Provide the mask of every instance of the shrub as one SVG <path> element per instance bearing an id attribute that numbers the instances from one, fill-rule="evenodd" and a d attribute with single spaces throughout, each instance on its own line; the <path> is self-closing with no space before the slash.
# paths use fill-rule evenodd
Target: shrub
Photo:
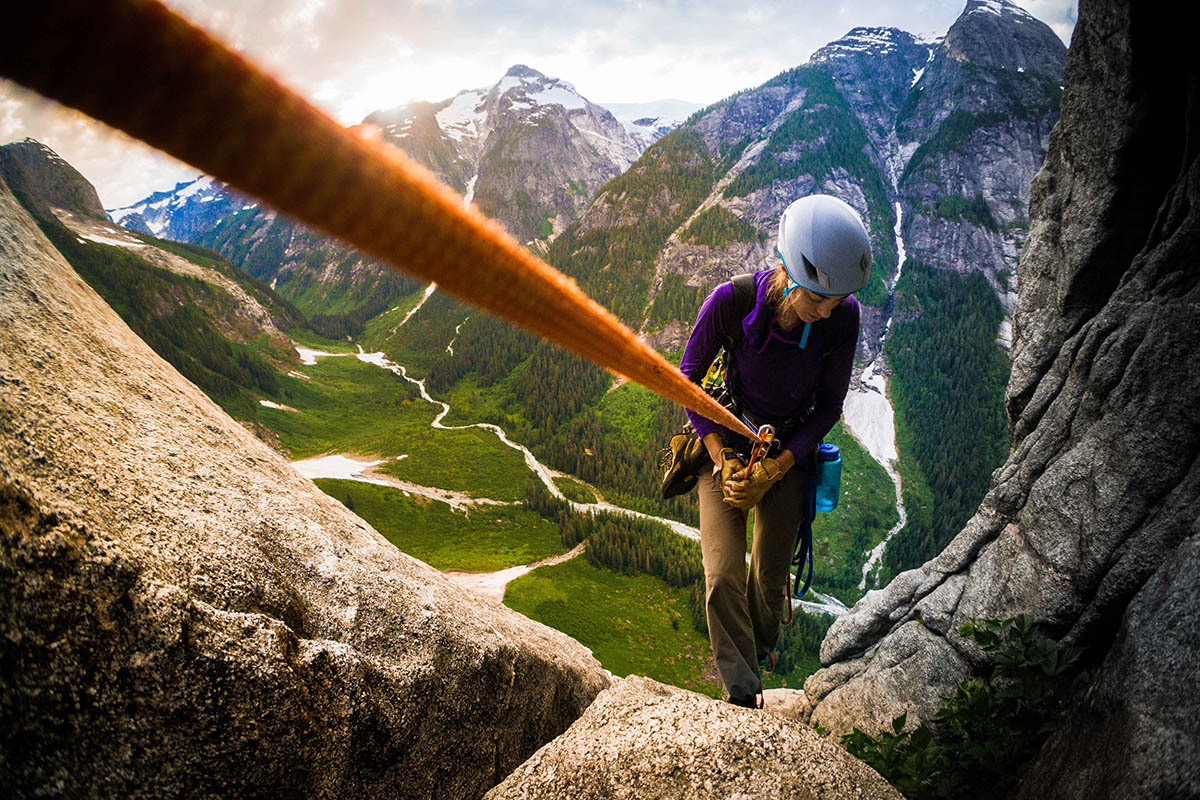
<path id="1" fill-rule="evenodd" d="M 959 634 L 973 639 L 985 653 L 992 654 L 993 663 L 990 675 L 961 682 L 931 723 L 906 732 L 907 713 L 894 718 L 891 731 L 872 737 L 858 728 L 840 737 L 849 752 L 871 765 L 910 800 L 933 798 L 968 797 L 986 800 L 1011 796 L 1024 770 L 1061 717 L 1066 677 L 1081 653 L 1077 648 L 1065 647 L 1038 634 L 1029 614 L 1004 620 L 992 619 L 970 620 L 960 628 Z"/>

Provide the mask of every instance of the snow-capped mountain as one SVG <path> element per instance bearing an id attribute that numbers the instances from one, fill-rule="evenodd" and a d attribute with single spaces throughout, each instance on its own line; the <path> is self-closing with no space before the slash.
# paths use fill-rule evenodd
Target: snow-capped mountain
<path id="1" fill-rule="evenodd" d="M 665 134 L 684 123 L 690 115 L 702 108 L 700 104 L 674 99 L 665 99 L 642 103 L 609 103 L 605 104 L 643 151 Z"/>
<path id="2" fill-rule="evenodd" d="M 229 215 L 255 204 L 208 176 L 200 176 L 193 180 L 178 183 L 172 190 L 154 193 L 136 204 L 106 211 L 112 221 L 129 229 L 176 241 L 191 242 Z"/>
<path id="3" fill-rule="evenodd" d="M 888 297 L 883 280 L 894 277 L 902 246 L 910 262 L 941 270 L 982 274 L 1008 312 L 1015 298 L 1016 261 L 1028 230 L 1029 184 L 1042 161 L 1059 108 L 1066 48 L 1051 29 L 1008 0 L 969 0 L 957 21 L 940 37 L 917 36 L 891 27 L 858 27 L 818 50 L 808 63 L 697 112 L 594 199 L 577 226 L 556 240 L 551 262 L 567 270 L 581 259 L 604 268 L 575 276 L 604 303 L 627 302 L 631 287 L 649 286 L 643 318 L 666 323 L 653 341 L 667 351 L 679 349 L 694 307 L 684 305 L 679 319 L 663 319 L 652 307 L 660 287 L 708 288 L 739 272 L 767 267 L 774 261 L 774 233 L 781 211 L 793 198 L 816 191 L 838 195 L 860 210 L 870 225 L 878 276 L 860 298 L 865 304 L 864 355 L 877 355 Z M 662 220 L 663 230 L 634 257 L 618 250 L 636 231 L 642 236 L 652 220 Z"/>
<path id="4" fill-rule="evenodd" d="M 481 210 L 501 221 L 512 233 L 523 240 L 546 237 L 572 223 L 600 186 L 626 169 L 645 148 L 608 109 L 586 100 L 570 83 L 543 74 L 525 65 L 514 65 L 495 85 L 461 92 L 437 103 L 415 102 L 369 115 L 364 121 L 381 129 L 385 138 L 431 168 Z"/>
<path id="5" fill-rule="evenodd" d="M 575 220 L 600 186 L 626 169 L 652 139 L 633 136 L 611 112 L 581 96 L 571 84 L 518 64 L 490 87 L 465 91 L 437 103 L 415 102 L 369 115 L 364 121 L 380 128 L 386 140 L 396 144 L 524 241 L 549 238 Z M 404 279 L 370 259 L 253 203 L 206 176 L 109 212 L 113 220 L 133 230 L 213 248 L 264 281 L 307 312 L 329 322 L 329 336 L 360 329 L 363 320 L 408 287 Z M 670 115 L 683 119 L 692 107 L 678 108 L 667 107 L 642 113 L 664 118 L 657 125 L 662 131 L 674 124 Z M 319 314 L 330 297 L 341 297 L 348 314 Z"/>

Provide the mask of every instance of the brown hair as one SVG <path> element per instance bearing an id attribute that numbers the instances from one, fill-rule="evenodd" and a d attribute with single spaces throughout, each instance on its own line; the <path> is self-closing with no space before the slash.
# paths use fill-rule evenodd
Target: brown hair
<path id="1" fill-rule="evenodd" d="M 771 303 L 778 317 L 780 326 L 784 330 L 788 330 L 799 324 L 801 320 L 796 311 L 793 303 L 784 295 L 791 281 L 781 263 L 770 276 L 766 296 Z"/>

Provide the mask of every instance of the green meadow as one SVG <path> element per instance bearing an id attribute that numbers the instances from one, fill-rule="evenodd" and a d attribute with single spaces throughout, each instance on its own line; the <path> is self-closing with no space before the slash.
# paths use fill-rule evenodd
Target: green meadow
<path id="1" fill-rule="evenodd" d="M 471 508 L 469 514 L 455 511 L 447 504 L 416 496 L 407 496 L 398 489 L 350 480 L 319 479 L 314 482 L 325 493 L 340 501 L 404 552 L 438 569 L 486 572 L 534 562 L 563 552 L 557 524 L 547 520 L 522 505 L 482 506 Z"/>
<path id="2" fill-rule="evenodd" d="M 294 408 L 296 412 L 259 407 L 258 419 L 273 430 L 294 460 L 332 453 L 348 453 L 381 458 L 407 456 L 384 467 L 387 473 L 403 480 L 503 501 L 519 501 L 532 477 L 520 452 L 503 444 L 493 433 L 477 428 L 462 430 L 440 430 L 429 427 L 440 408 L 423 400 L 414 386 L 395 374 L 351 356 L 321 357 L 315 365 L 300 366 L 299 371 L 311 379 L 287 378 L 278 401 Z"/>
<path id="3" fill-rule="evenodd" d="M 385 464 L 380 471 L 404 481 L 507 502 L 520 501 L 533 477 L 519 452 L 506 446 L 492 433 L 483 429 L 437 430 L 429 426 L 441 407 L 421 400 L 416 387 L 398 376 L 350 356 L 324 358 L 297 369 L 310 379 L 285 378 L 278 400 L 297 412 L 260 408 L 258 415 L 296 459 L 339 452 L 379 458 L 404 457 Z M 509 584 L 504 603 L 581 641 L 615 675 L 643 674 L 664 682 L 719 697 L 708 641 L 692 627 L 689 589 L 676 589 L 649 575 L 623 576 L 579 558 L 539 569 Z M 393 488 L 342 480 L 317 480 L 318 486 L 354 511 L 403 551 L 441 570 L 493 571 L 563 553 L 558 526 L 521 504 L 473 507 L 468 515 Z M 851 603 L 860 596 L 857 587 L 864 556 L 895 522 L 894 491 L 888 476 L 838 423 L 827 439 L 843 448 L 842 496 L 837 511 L 819 515 L 815 525 L 816 573 L 813 587 Z M 448 308 L 431 315 L 424 335 L 416 335 L 426 308 L 396 332 L 391 329 L 420 298 L 420 291 L 401 299 L 395 308 L 368 322 L 362 341 L 365 350 L 384 351 L 420 376 L 453 335 Z M 521 364 L 494 386 L 480 387 L 470 372 L 435 396 L 453 407 L 445 424 L 466 424 L 482 419 L 496 420 L 514 434 L 530 425 L 509 392 L 526 365 Z M 634 442 L 648 436 L 653 405 L 646 389 L 627 383 L 605 394 L 598 408 L 617 436 Z M 814 655 L 799 657 L 789 675 L 763 677 L 766 687 L 797 686 L 819 665 Z M 595 502 L 594 491 L 576 479 L 561 476 L 554 481 L 564 495 L 577 502 Z M 357 350 L 353 345 L 306 335 L 303 345 L 332 352 Z M 427 334 L 426 351 L 416 357 Z"/>
<path id="4" fill-rule="evenodd" d="M 637 674 L 716 697 L 721 696 L 719 687 L 704 677 L 706 671 L 715 676 L 708 641 L 692 627 L 689 608 L 690 589 L 669 587 L 664 581 L 647 575 L 625 576 L 591 565 L 585 557 L 576 557 L 560 564 L 539 568 L 509 584 L 504 599 L 505 604 L 529 617 L 564 632 L 584 644 L 607 669 L 619 676 Z"/>

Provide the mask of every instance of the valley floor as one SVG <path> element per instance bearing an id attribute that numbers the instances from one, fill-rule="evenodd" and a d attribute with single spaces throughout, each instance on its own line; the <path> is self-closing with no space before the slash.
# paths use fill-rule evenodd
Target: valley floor
<path id="1" fill-rule="evenodd" d="M 469 415 L 429 395 L 424 382 L 380 352 L 366 353 L 361 346 L 309 338 L 296 347 L 303 363 L 289 374 L 284 392 L 260 403 L 258 418 L 293 455 L 296 468 L 354 511 L 402 550 L 442 571 L 461 585 L 577 637 L 615 674 L 635 672 L 712 694 L 715 672 L 705 638 L 694 629 L 689 590 L 675 589 L 651 575 L 622 575 L 578 557 L 583 545 L 563 546 L 559 520 L 542 516 L 528 504 L 529 486 L 537 483 L 576 514 L 625 514 L 658 522 L 688 538 L 699 539 L 695 529 L 676 520 L 638 513 L 605 501 L 600 489 L 546 465 L 497 425 L 471 421 Z M 863 562 L 895 521 L 888 476 L 840 425 L 831 436 L 843 448 L 847 474 L 841 507 L 817 521 L 817 565 L 828 576 L 830 594 L 813 593 L 803 608 L 828 614 L 845 613 L 846 603 L 856 599 Z M 425 289 L 368 324 L 368 342 L 397 335 L 435 294 Z M 606 586 L 616 597 L 647 581 L 660 587 L 643 595 L 659 610 L 652 614 L 616 609 L 590 599 L 588 587 Z M 605 401 L 611 413 L 635 415 L 621 418 L 629 435 L 639 435 L 640 386 L 627 385 Z M 796 685 L 816 666 L 814 654 L 800 673 L 772 678 L 770 685 Z M 452 402 L 479 397 L 479 391 L 454 389 L 447 393 Z M 675 653 L 670 643 L 680 636 L 691 638 Z M 446 336 L 456 336 L 462 323 L 447 327 Z"/>

